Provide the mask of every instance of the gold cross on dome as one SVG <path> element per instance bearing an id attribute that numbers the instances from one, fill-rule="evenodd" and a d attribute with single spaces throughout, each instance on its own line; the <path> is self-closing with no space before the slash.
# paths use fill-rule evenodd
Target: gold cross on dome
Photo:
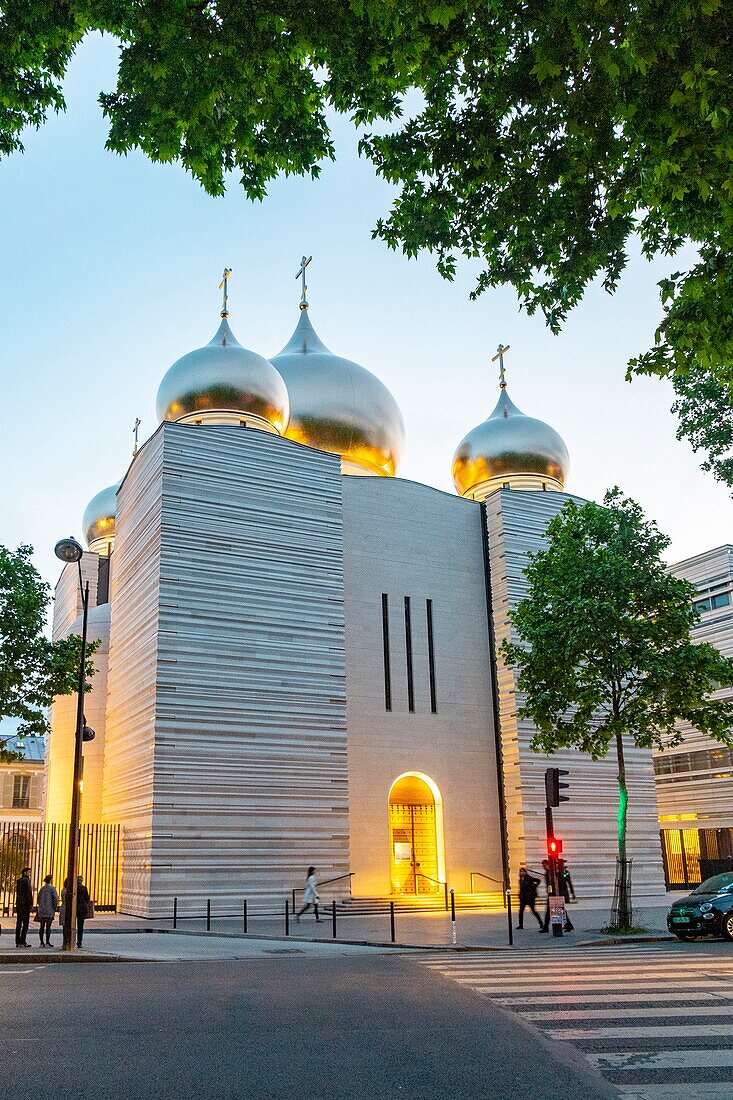
<path id="1" fill-rule="evenodd" d="M 223 297 L 221 315 L 223 317 L 228 317 L 228 281 L 232 273 L 232 268 L 225 268 L 223 274 L 222 280 L 218 288 L 223 291 Z"/>
<path id="2" fill-rule="evenodd" d="M 511 349 L 509 345 L 504 346 L 500 343 L 498 347 L 497 352 L 492 359 L 493 363 L 499 362 L 499 372 L 500 388 L 506 388 L 506 379 L 503 355 Z"/>
<path id="3" fill-rule="evenodd" d="M 312 260 L 312 256 L 307 257 L 304 255 L 301 260 L 300 268 L 296 274 L 296 279 L 300 278 L 302 281 L 302 289 L 300 305 L 301 310 L 308 310 L 306 275 L 306 269 Z"/>

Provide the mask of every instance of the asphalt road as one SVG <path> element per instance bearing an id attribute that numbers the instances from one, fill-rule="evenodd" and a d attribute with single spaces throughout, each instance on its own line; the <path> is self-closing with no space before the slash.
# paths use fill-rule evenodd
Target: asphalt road
<path id="1" fill-rule="evenodd" d="M 166 1100 L 299 1097 L 330 1098 L 501 1098 L 505 1100 L 596 1100 L 614 1093 L 569 1045 L 550 1042 L 532 1025 L 409 958 L 390 955 L 353 955 L 331 958 L 295 957 L 218 962 L 48 964 L 0 966 L 1 1100 L 33 1100 L 40 1095 L 71 1095 L 77 1100 Z"/>

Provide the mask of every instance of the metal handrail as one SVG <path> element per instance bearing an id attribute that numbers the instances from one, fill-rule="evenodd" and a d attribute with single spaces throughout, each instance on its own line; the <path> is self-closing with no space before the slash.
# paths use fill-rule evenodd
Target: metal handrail
<path id="1" fill-rule="evenodd" d="M 448 888 L 447 881 L 440 880 L 433 878 L 422 872 L 415 871 L 415 876 L 416 894 L 420 894 L 417 888 L 417 881 L 419 877 L 423 877 L 436 884 L 443 887 L 444 893 L 445 907 L 447 911 L 449 907 L 448 896 Z"/>
<path id="2" fill-rule="evenodd" d="M 350 878 L 354 876 L 357 872 L 350 872 L 334 877 L 330 879 L 321 881 L 316 885 L 322 886 L 346 878 Z"/>
<path id="3" fill-rule="evenodd" d="M 318 887 L 348 878 L 349 879 L 354 876 L 357 872 L 350 872 L 316 883 Z M 307 887 L 293 887 L 291 891 L 291 895 L 293 907 L 295 907 L 295 897 L 298 892 L 302 893 Z"/>
<path id="4" fill-rule="evenodd" d="M 474 884 L 475 877 L 480 877 L 497 884 L 501 886 L 503 891 L 504 883 L 500 880 L 498 880 L 482 872 L 470 872 L 470 892 L 475 894 L 475 882 Z"/>

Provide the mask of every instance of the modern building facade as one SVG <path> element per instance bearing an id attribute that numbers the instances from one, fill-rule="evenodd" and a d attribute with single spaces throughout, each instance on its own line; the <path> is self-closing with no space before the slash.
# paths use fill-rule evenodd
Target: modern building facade
<path id="1" fill-rule="evenodd" d="M 175 363 L 159 388 L 159 426 L 136 455 L 119 487 L 99 494 L 86 512 L 83 569 L 93 594 L 90 624 L 101 644 L 86 719 L 98 731 L 84 769 L 83 820 L 120 824 L 123 838 L 121 909 L 135 914 L 167 915 L 173 898 L 275 901 L 300 884 L 308 864 L 356 896 L 422 897 L 445 889 L 499 891 L 526 865 L 538 867 L 545 853 L 543 772 L 550 763 L 569 768 L 572 798 L 556 816 L 578 892 L 610 899 L 615 869 L 615 770 L 612 760 L 595 762 L 573 751 L 549 759 L 529 752 L 532 729 L 520 719 L 514 672 L 496 654 L 523 592 L 526 555 L 541 546 L 545 525 L 566 501 L 567 449 L 553 428 L 520 412 L 508 398 L 503 364 L 497 408 L 459 444 L 452 468 L 458 496 L 394 477 L 405 439 L 401 414 L 385 385 L 362 367 L 328 351 L 313 329 L 304 292 L 299 321 L 284 351 L 269 361 L 241 346 L 230 331 L 226 303 L 214 340 Z M 653 895 L 664 890 L 650 752 L 630 753 L 630 848 L 639 892 Z M 49 819 L 68 813 L 71 755 L 69 702 L 55 705 L 48 751 Z M 79 629 L 74 571 L 67 566 L 56 590 L 55 636 Z"/>
<path id="2" fill-rule="evenodd" d="M 681 745 L 653 754 L 660 822 L 666 857 L 667 873 L 670 884 L 684 886 L 701 881 L 700 860 L 729 860 L 733 855 L 733 750 L 687 725 L 680 727 L 684 738 Z M 680 562 L 671 567 L 674 574 L 689 581 L 697 591 L 695 605 L 700 617 L 692 635 L 696 642 L 714 644 L 726 657 L 733 657 L 733 545 L 724 545 Z M 729 698 L 733 693 L 730 688 L 719 691 L 720 698 Z"/>

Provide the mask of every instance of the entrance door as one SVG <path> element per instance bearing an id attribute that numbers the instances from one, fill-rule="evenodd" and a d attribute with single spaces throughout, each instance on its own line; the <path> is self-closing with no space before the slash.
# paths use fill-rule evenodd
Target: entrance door
<path id="1" fill-rule="evenodd" d="M 417 776 L 405 776 L 396 783 L 392 789 L 389 802 L 391 879 L 393 892 L 411 895 L 437 893 L 441 887 L 438 881 L 438 855 L 435 800 L 429 786 Z"/>

